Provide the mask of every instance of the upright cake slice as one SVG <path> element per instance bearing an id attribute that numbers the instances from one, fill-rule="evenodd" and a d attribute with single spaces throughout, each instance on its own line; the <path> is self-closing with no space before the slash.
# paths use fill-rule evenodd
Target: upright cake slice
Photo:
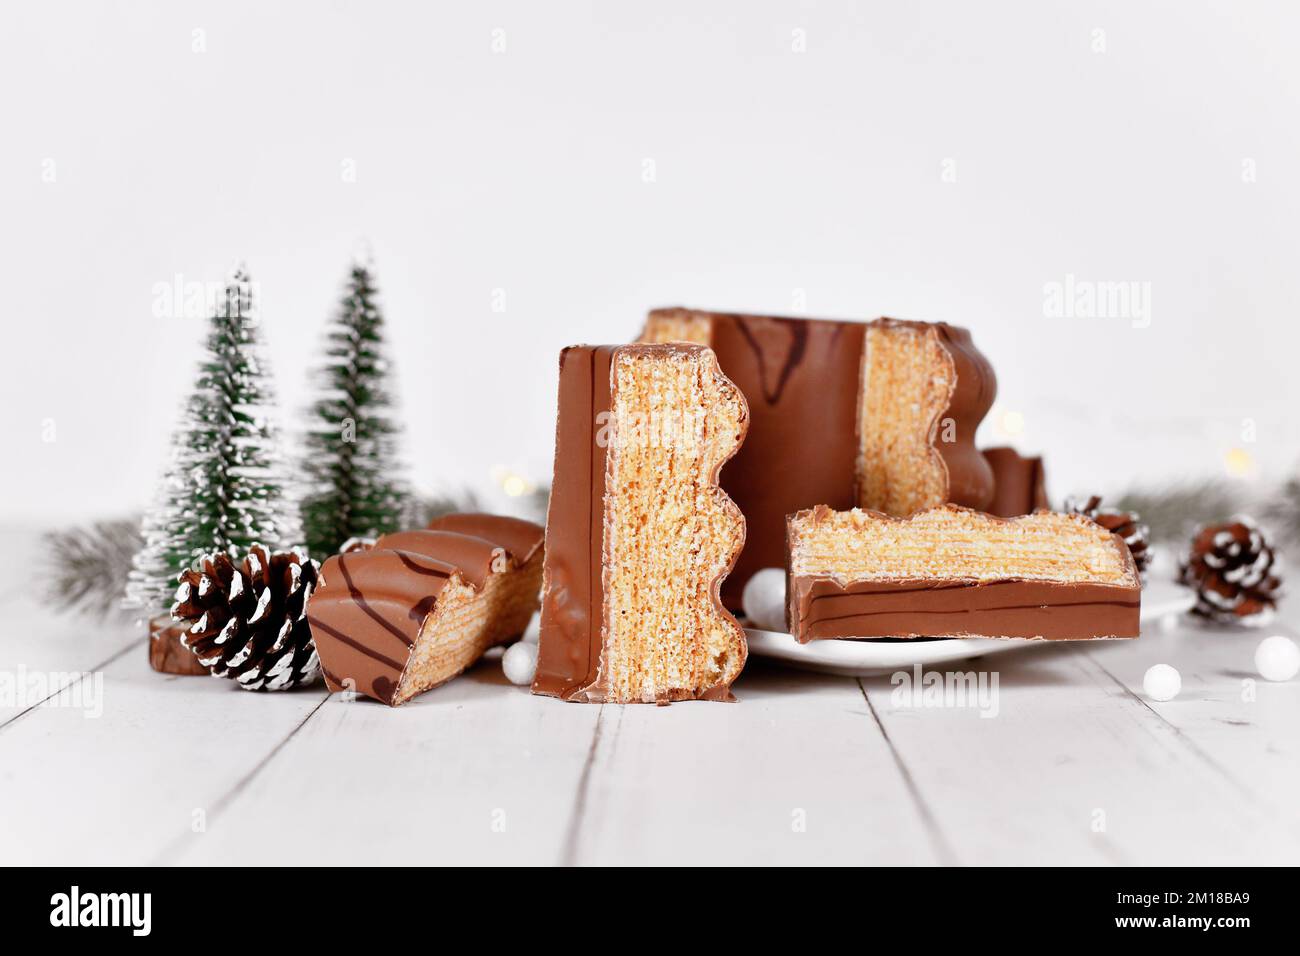
<path id="1" fill-rule="evenodd" d="M 717 485 L 719 470 L 743 440 L 749 417 L 744 398 L 719 369 L 713 352 L 698 345 L 571 346 L 561 354 L 555 469 L 548 518 L 539 656 L 533 692 L 573 701 L 666 702 L 691 698 L 730 699 L 729 689 L 746 661 L 744 633 L 719 601 L 719 589 L 744 541 L 744 518 Z"/>
<path id="2" fill-rule="evenodd" d="M 1043 512 L 1007 520 L 951 505 L 902 519 L 862 510 L 835 512 L 821 506 L 789 518 L 790 576 L 788 589 L 790 630 L 801 643 L 825 638 L 1008 637 L 1075 639 L 1139 636 L 1140 582 L 1131 556 L 1121 540 L 1082 516 Z"/>
<path id="3" fill-rule="evenodd" d="M 520 636 L 537 607 L 541 581 L 543 529 L 537 525 L 509 517 L 475 514 L 451 516 L 435 521 L 431 529 L 393 533 L 348 553 L 332 556 L 321 569 L 320 582 L 308 605 L 308 617 L 328 687 L 333 691 L 351 689 L 394 706 L 455 677 L 476 661 L 488 648 Z"/>
<path id="4" fill-rule="evenodd" d="M 723 371 L 745 394 L 752 418 L 745 444 L 721 474 L 722 486 L 747 517 L 747 543 L 722 592 L 729 607 L 738 608 L 745 581 L 760 568 L 785 566 L 785 521 L 788 514 L 820 504 L 843 510 L 857 505 L 904 513 L 948 502 L 985 509 L 993 497 L 993 478 L 987 462 L 973 447 L 974 432 L 992 402 L 996 386 L 992 370 L 963 328 L 888 320 L 867 323 L 720 313 L 674 308 L 651 311 L 640 339 L 649 342 L 685 341 L 711 346 Z"/>

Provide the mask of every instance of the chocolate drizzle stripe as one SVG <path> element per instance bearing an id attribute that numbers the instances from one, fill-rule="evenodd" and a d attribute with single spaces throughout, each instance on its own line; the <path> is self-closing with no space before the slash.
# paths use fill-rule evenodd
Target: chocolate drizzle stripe
<path id="1" fill-rule="evenodd" d="M 843 595 L 826 595 L 827 598 L 865 594 L 904 594 L 925 592 L 960 591 L 978 587 L 987 588 L 1002 585 L 1032 583 L 1051 585 L 1060 585 L 1057 581 L 997 580 L 981 581 L 977 579 L 962 579 L 938 582 L 919 582 L 914 586 L 898 586 L 897 582 L 886 580 L 854 580 L 845 585 L 839 585 L 846 590 Z M 816 574 L 800 575 L 812 580 L 821 580 Z"/>
<path id="2" fill-rule="evenodd" d="M 785 517 L 815 502 L 846 510 L 857 503 L 854 478 L 859 446 L 857 431 L 862 349 L 867 326 L 861 323 L 715 313 L 692 313 L 711 324 L 709 340 L 724 375 L 738 387 L 749 405 L 749 425 L 745 440 L 721 470 L 721 486 L 746 518 L 746 541 L 732 571 L 722 583 L 721 596 L 728 609 L 739 609 L 744 582 L 759 569 L 785 565 Z M 790 461 L 799 461 L 799 468 L 787 467 Z"/>
<path id="3" fill-rule="evenodd" d="M 762 346 L 748 326 L 745 316 L 736 316 L 735 325 L 752 351 L 757 365 L 764 399 L 770 405 L 778 404 L 794 370 L 802 361 L 807 348 L 808 334 L 806 325 L 799 320 L 773 319 L 790 331 L 792 340 L 774 386 L 769 385 L 766 357 Z M 837 338 L 840 331 L 837 327 L 832 342 Z"/>
<path id="4" fill-rule="evenodd" d="M 926 609 L 922 612 L 927 616 L 948 615 L 962 615 L 969 616 L 1001 611 L 1041 610 L 1049 612 L 1055 609 L 1064 608 L 1078 609 L 1107 607 L 1138 608 L 1140 602 L 1102 601 L 991 605 L 974 608 L 963 608 L 948 610 Z M 837 615 L 819 615 L 812 611 L 812 607 L 831 598 L 813 598 L 806 619 L 810 627 L 818 624 L 876 617 L 902 615 L 908 612 L 897 609 L 888 609 L 876 611 L 861 611 L 853 614 Z"/>
<path id="5" fill-rule="evenodd" d="M 1013 578 L 982 582 L 965 579 L 858 581 L 842 584 L 828 577 L 796 576 L 791 583 L 790 618 L 793 632 L 800 642 L 825 639 L 862 639 L 915 636 L 975 636 L 1040 638 L 1050 640 L 1080 640 L 1101 637 L 1137 637 L 1140 631 L 1140 591 L 1136 586 L 1097 581 L 1048 581 Z"/>
<path id="6" fill-rule="evenodd" d="M 969 580 L 921 583 L 916 586 L 895 586 L 892 582 L 855 581 L 841 587 L 843 593 L 815 595 L 810 600 L 821 601 L 858 597 L 864 595 L 880 595 L 885 596 L 924 593 L 975 591 L 985 592 L 995 588 L 1022 588 L 1028 586 L 1044 586 L 1053 590 L 1086 587 L 1090 589 L 1111 588 L 1117 592 L 1130 590 L 1120 585 L 1108 585 L 1089 581 L 1076 584 L 1059 581 L 1030 579 L 1003 580 L 984 581 Z M 1137 606 L 1139 601 L 1129 602 L 1086 602 L 1052 601 L 1050 606 L 1069 606 L 1075 603 L 1121 604 L 1125 606 Z M 815 576 L 807 576 L 815 580 Z"/>
<path id="7" fill-rule="evenodd" d="M 353 580 L 346 567 L 346 556 L 340 555 L 338 561 L 338 565 L 349 591 L 351 598 L 363 612 L 387 631 L 399 639 L 407 648 L 414 647 L 414 640 L 410 638 L 371 607 L 364 595 L 355 585 Z M 394 552 L 404 560 L 406 558 L 399 552 Z M 395 665 L 400 670 L 402 665 Z"/>
<path id="8" fill-rule="evenodd" d="M 450 578 L 450 571 L 431 568 L 421 565 L 411 559 L 411 557 L 405 552 L 398 550 L 393 552 L 403 564 L 409 569 L 415 573 L 423 575 L 439 577 L 445 579 Z"/>
<path id="9" fill-rule="evenodd" d="M 320 620 L 319 618 L 313 617 L 310 624 L 314 628 L 319 628 L 338 640 L 365 655 L 389 666 L 399 673 L 404 669 L 404 665 L 368 647 Z"/>

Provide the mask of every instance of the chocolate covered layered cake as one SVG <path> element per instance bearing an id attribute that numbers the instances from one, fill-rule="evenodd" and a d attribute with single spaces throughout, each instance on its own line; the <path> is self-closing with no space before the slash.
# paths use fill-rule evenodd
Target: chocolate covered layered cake
<path id="1" fill-rule="evenodd" d="M 542 573 L 543 528 L 530 522 L 495 515 L 463 514 L 437 519 L 429 529 L 395 533 L 326 560 L 308 607 L 308 618 L 327 685 L 334 691 L 349 689 L 395 706 L 462 673 L 489 648 L 520 637 L 537 607 Z"/>
<path id="2" fill-rule="evenodd" d="M 992 500 L 994 485 L 990 466 L 974 445 L 975 430 L 993 401 L 996 384 L 991 366 L 973 345 L 967 331 L 948 325 L 882 319 L 867 323 L 720 313 L 674 308 L 651 311 L 640 339 L 647 342 L 684 341 L 713 348 L 723 372 L 738 385 L 748 401 L 752 422 L 744 445 L 722 473 L 722 485 L 747 519 L 747 543 L 722 593 L 729 607 L 739 607 L 744 582 L 759 569 L 785 565 L 785 522 L 787 515 L 822 503 L 838 510 L 859 506 L 902 515 L 949 502 L 985 510 Z"/>
<path id="3" fill-rule="evenodd" d="M 1082 516 L 1043 512 L 1007 520 L 951 505 L 900 518 L 855 509 L 838 513 L 822 506 L 791 516 L 788 526 L 790 557 L 788 593 L 790 628 L 800 642 L 829 638 L 1000 637 L 1076 639 L 1138 637 L 1141 584 L 1131 556 L 1123 541 Z"/>
<path id="4" fill-rule="evenodd" d="M 738 509 L 718 486 L 718 472 L 740 445 L 749 422 L 745 398 L 720 371 L 713 351 L 695 344 L 575 346 L 561 354 L 555 468 L 547 524 L 545 576 L 535 693 L 581 702 L 667 702 L 693 698 L 730 699 L 729 689 L 746 660 L 744 632 L 719 601 L 719 588 L 743 543 L 746 525 Z"/>

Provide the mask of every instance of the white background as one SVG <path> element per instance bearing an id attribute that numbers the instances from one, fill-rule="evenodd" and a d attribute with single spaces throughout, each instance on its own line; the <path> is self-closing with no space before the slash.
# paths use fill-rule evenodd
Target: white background
<path id="1" fill-rule="evenodd" d="M 549 4 L 65 3 L 9 5 L 0 30 L 0 261 L 5 285 L 0 520 L 48 523 L 127 512 L 149 501 L 201 347 L 202 320 L 152 316 L 156 283 L 217 280 L 242 259 L 261 288 L 265 331 L 287 424 L 307 401 L 307 371 L 355 250 L 372 248 L 398 371 L 412 475 L 422 489 L 490 485 L 495 465 L 544 483 L 551 467 L 556 352 L 567 343 L 629 340 L 648 307 L 669 304 L 786 313 L 804 296 L 809 315 L 941 319 L 968 326 L 999 372 L 1000 396 L 982 443 L 1003 441 L 999 426 L 1023 415 L 1022 449 L 1046 453 L 1053 495 L 1223 473 L 1231 449 L 1255 488 L 1295 468 L 1300 227 L 1300 13 L 1288 3 L 749 3 Z M 1153 321 L 1045 318 L 1044 285 L 1065 279 L 1150 282 Z M 493 312 L 493 290 L 505 290 L 505 312 Z"/>

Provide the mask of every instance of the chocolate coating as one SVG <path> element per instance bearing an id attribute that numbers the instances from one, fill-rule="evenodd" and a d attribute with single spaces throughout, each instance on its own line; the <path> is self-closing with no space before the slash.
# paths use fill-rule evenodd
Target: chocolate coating
<path id="1" fill-rule="evenodd" d="M 546 529 L 546 554 L 537 669 L 532 687 L 533 693 L 566 699 L 596 681 L 602 644 L 602 616 L 603 522 L 607 448 L 595 440 L 596 415 L 610 410 L 612 362 L 616 346 L 577 346 L 563 349 L 560 360 L 555 465 Z"/>
<path id="2" fill-rule="evenodd" d="M 750 428 L 743 445 L 721 472 L 721 486 L 746 516 L 746 544 L 721 592 L 728 607 L 740 608 L 744 583 L 761 568 L 785 566 L 785 515 L 822 502 L 838 509 L 856 505 L 856 481 L 858 392 L 865 325 L 858 323 L 716 313 L 712 315 L 712 345 L 724 373 L 740 388 L 750 407 Z"/>
<path id="3" fill-rule="evenodd" d="M 481 588 L 496 564 L 498 570 L 502 569 L 501 561 L 506 551 L 500 546 L 483 538 L 457 532 L 426 529 L 400 532 L 383 536 L 376 541 L 373 550 L 389 550 L 418 555 L 435 560 L 460 573 L 461 577 L 476 588 Z"/>
<path id="4" fill-rule="evenodd" d="M 519 518 L 481 513 L 456 513 L 437 517 L 429 523 L 428 530 L 456 532 L 481 538 L 494 543 L 508 551 L 520 565 L 526 563 L 543 544 L 545 534 L 536 523 Z"/>
<path id="5" fill-rule="evenodd" d="M 308 608 L 308 617 L 329 690 L 343 690 L 350 680 L 354 690 L 391 705 L 402 673 L 424 620 L 455 566 L 407 551 L 373 550 L 330 557 L 321 571 L 322 587 L 314 594 Z"/>
<path id="6" fill-rule="evenodd" d="M 1048 640 L 1138 637 L 1141 588 L 1132 586 L 1014 580 L 981 583 L 969 581 L 866 581 L 843 584 L 824 576 L 796 576 L 792 583 L 791 610 L 792 631 L 801 643 L 830 638 L 1001 637 L 1039 638 Z"/>
<path id="7" fill-rule="evenodd" d="M 1042 457 L 1023 457 L 1011 447 L 995 447 L 982 450 L 983 455 L 991 467 L 994 477 L 994 497 L 987 510 L 992 514 L 1002 517 L 1014 517 L 1049 508 Z"/>

